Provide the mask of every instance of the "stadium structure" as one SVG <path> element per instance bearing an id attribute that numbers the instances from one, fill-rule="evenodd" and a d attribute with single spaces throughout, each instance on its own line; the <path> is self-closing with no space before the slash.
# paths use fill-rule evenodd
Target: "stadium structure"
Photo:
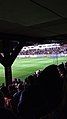
<path id="1" fill-rule="evenodd" d="M 50 56 L 54 57 L 59 56 L 57 57 L 62 56 L 67 56 L 67 44 L 62 45 L 58 43 L 53 43 L 49 44 L 42 44 L 36 45 L 38 44 L 29 46 L 24 46 L 21 50 L 18 56 L 16 56 L 20 58 L 23 57 L 39 57 Z"/>
<path id="2" fill-rule="evenodd" d="M 36 43 L 48 43 L 52 42 L 53 43 L 54 41 L 60 43 L 65 43 L 67 44 L 67 8 L 66 4 L 67 5 L 66 1 L 62 0 L 56 0 L 52 1 L 48 0 L 49 1 L 39 0 L 24 0 L 19 2 L 14 0 L 15 1 L 9 0 L 11 1 L 7 0 L 8 1 L 1 1 L 0 16 L 0 52 L 4 53 L 2 54 L 4 55 L 0 54 L 0 62 L 4 67 L 5 71 L 5 75 L 6 85 L 10 84 L 12 81 L 12 72 L 11 67 L 13 63 L 16 58 L 22 47 L 27 46 L 29 46 Z M 27 50 L 26 52 L 28 52 Z M 40 56 L 40 53 L 39 54 Z"/>

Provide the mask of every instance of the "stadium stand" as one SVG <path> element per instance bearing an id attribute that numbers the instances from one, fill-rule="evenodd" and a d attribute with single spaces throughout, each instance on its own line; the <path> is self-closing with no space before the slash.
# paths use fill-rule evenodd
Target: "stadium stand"
<path id="1" fill-rule="evenodd" d="M 4 67 L 5 73 L 5 77 L 6 87 L 3 83 L 0 89 L 0 118 L 3 119 L 16 119 L 18 116 L 18 119 L 67 119 L 67 62 L 57 65 L 53 64 L 45 68 L 44 70 L 40 71 L 37 70 L 34 74 L 27 77 L 26 78 L 24 82 L 19 79 L 15 78 L 13 82 L 12 79 L 12 71 L 11 67 L 16 57 L 38 57 L 47 56 L 52 57 L 67 56 L 67 49 L 65 45 L 57 44 L 51 44 L 41 45 L 41 44 L 33 46 L 28 46 L 27 48 L 27 45 L 31 45 L 37 43 L 48 43 L 53 42 L 51 43 L 58 41 L 58 43 L 67 43 L 67 1 L 61 0 L 23 0 L 19 1 L 15 0 L 10 0 L 4 1 L 6 0 L 1 0 L 0 3 L 0 62 Z"/>
<path id="2" fill-rule="evenodd" d="M 56 54 L 59 56 L 67 56 L 67 45 L 62 45 L 55 43 L 51 44 L 44 44 L 40 45 L 28 46 L 23 47 L 20 52 L 18 56 L 16 57 L 36 57 L 41 56 L 39 57 L 48 56 L 52 56 L 50 55 L 55 56 L 56 56 Z"/>

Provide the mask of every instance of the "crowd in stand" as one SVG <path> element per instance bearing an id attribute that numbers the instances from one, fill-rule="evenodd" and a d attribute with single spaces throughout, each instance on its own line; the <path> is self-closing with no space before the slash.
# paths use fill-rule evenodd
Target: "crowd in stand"
<path id="1" fill-rule="evenodd" d="M 28 76 L 25 80 L 26 81 L 22 81 L 19 79 L 17 79 L 15 78 L 11 85 L 10 84 L 7 88 L 3 83 L 0 90 L 0 118 L 3 119 L 4 119 L 4 116 L 7 119 L 26 119 L 67 119 L 67 63 L 63 63 L 59 65 L 58 66 L 53 64 L 47 67 L 42 71 L 40 71 L 40 70 L 36 72 L 32 75 Z"/>
<path id="2" fill-rule="evenodd" d="M 62 53 L 67 54 L 67 45 L 66 47 L 64 46 L 59 46 L 61 47 L 57 47 L 53 48 L 54 47 L 50 48 L 48 48 L 38 49 L 40 48 L 36 49 L 35 48 L 33 49 L 21 50 L 19 54 L 20 55 L 39 55 L 43 54 L 41 55 L 48 54 L 53 54 L 57 53 L 58 54 Z"/>

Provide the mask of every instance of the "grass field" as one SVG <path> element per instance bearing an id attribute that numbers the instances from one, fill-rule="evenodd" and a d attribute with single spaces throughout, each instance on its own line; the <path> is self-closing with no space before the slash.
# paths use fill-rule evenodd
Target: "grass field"
<path id="1" fill-rule="evenodd" d="M 16 59 L 13 64 L 12 67 L 12 74 L 13 78 L 16 78 L 14 77 L 19 78 L 23 80 L 29 75 L 34 73 L 35 71 L 39 69 L 43 69 L 47 66 L 51 64 L 60 64 L 62 62 L 66 62 L 67 61 L 67 57 L 54 58 L 50 58 L 46 57 L 47 58 L 44 57 L 40 57 L 42 58 L 16 58 Z M 4 82 L 5 81 L 4 74 L 4 68 L 0 63 L 0 84 Z"/>

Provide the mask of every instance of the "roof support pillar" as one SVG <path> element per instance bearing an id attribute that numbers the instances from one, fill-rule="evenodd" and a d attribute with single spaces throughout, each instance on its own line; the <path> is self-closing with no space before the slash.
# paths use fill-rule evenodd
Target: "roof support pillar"
<path id="1" fill-rule="evenodd" d="M 1 60 L 0 61 L 3 66 L 4 66 L 5 72 L 5 80 L 6 86 L 10 85 L 12 82 L 12 73 L 11 66 L 16 58 L 22 47 L 22 42 L 18 42 L 17 45 L 12 49 L 14 50 L 10 50 L 10 47 L 11 43 L 9 40 L 8 43 L 6 39 L 5 42 L 3 39 L 3 55 L 4 55 L 3 57 L 0 53 Z"/>
<path id="2" fill-rule="evenodd" d="M 3 43 L 3 50 L 4 58 L 4 62 L 5 76 L 5 80 L 6 86 L 7 86 L 12 83 L 12 73 L 10 61 L 10 47 L 9 49 L 10 45 L 10 41 L 6 42 L 8 41 L 6 39 Z"/>
<path id="3" fill-rule="evenodd" d="M 5 80 L 6 86 L 7 86 L 12 83 L 12 73 L 11 66 L 7 66 L 3 67 L 5 68 Z"/>

